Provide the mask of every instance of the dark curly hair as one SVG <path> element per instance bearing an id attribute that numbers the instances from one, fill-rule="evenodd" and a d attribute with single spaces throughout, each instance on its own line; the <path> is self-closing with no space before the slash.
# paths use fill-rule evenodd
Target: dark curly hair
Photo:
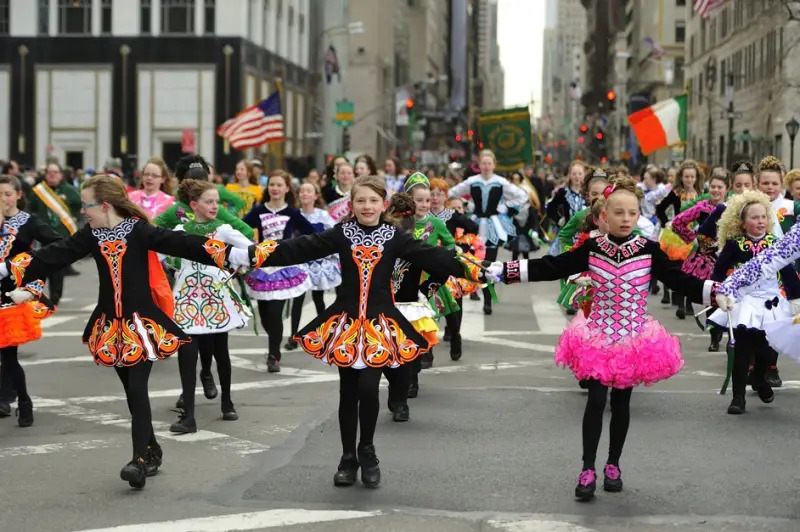
<path id="1" fill-rule="evenodd" d="M 199 180 L 207 180 L 210 172 L 208 164 L 203 157 L 198 154 L 189 154 L 180 158 L 177 162 L 175 168 L 175 176 L 179 182 L 187 178 Z"/>
<path id="2" fill-rule="evenodd" d="M 391 202 L 386 214 L 392 217 L 401 228 L 409 232 L 413 231 L 415 224 L 415 216 L 416 209 L 414 201 L 408 193 L 397 193 L 391 196 Z"/>

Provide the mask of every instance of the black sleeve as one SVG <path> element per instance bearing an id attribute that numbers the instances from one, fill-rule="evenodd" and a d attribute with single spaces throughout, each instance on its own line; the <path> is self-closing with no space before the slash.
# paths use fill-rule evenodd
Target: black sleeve
<path id="1" fill-rule="evenodd" d="M 32 224 L 32 230 L 33 240 L 37 241 L 44 245 L 46 245 L 63 239 L 64 237 L 53 229 L 52 227 L 36 215 L 32 214 L 27 224 Z"/>
<path id="2" fill-rule="evenodd" d="M 652 267 L 653 273 L 656 279 L 662 281 L 669 289 L 683 294 L 693 302 L 699 303 L 703 303 L 703 292 L 706 281 L 697 278 L 691 275 L 684 273 L 681 269 L 681 262 L 677 261 L 671 261 L 656 242 L 648 242 L 648 246 L 652 259 Z"/>
<path id="3" fill-rule="evenodd" d="M 135 230 L 140 232 L 147 249 L 152 250 L 165 255 L 183 258 L 204 264 L 224 268 L 228 252 L 232 248 L 219 240 L 213 240 L 204 236 L 191 234 L 181 231 L 176 231 L 154 226 L 144 221 L 139 221 Z"/>
<path id="4" fill-rule="evenodd" d="M 800 298 L 800 279 L 794 266 L 791 264 L 786 266 L 779 271 L 780 275 L 780 280 L 785 290 L 787 299 L 791 300 Z"/>
<path id="5" fill-rule="evenodd" d="M 562 279 L 588 270 L 589 253 L 592 246 L 588 241 L 584 244 L 574 249 L 567 253 L 563 253 L 557 256 L 547 256 L 536 259 L 531 259 L 527 261 L 527 278 L 528 282 L 548 281 Z"/>
<path id="6" fill-rule="evenodd" d="M 463 229 L 465 233 L 470 234 L 478 234 L 479 228 L 478 224 L 466 216 L 455 211 L 453 215 L 454 223 L 454 227 Z"/>
<path id="7" fill-rule="evenodd" d="M 10 260 L 9 271 L 15 279 L 17 286 L 23 286 L 35 281 L 46 279 L 50 273 L 57 271 L 88 255 L 95 245 L 95 240 L 91 233 L 91 229 L 88 225 L 67 238 L 60 238 L 37 250 L 17 255 Z"/>
<path id="8" fill-rule="evenodd" d="M 735 262 L 736 250 L 738 246 L 734 240 L 728 240 L 722 250 L 719 254 L 712 273 L 711 280 L 721 282 L 725 280 L 730 270 L 734 268 Z"/>
<path id="9" fill-rule="evenodd" d="M 450 276 L 465 277 L 465 267 L 456 257 L 455 251 L 439 246 L 431 246 L 415 239 L 410 234 L 403 232 L 399 232 L 395 237 L 398 241 L 396 243 L 401 251 L 400 258 L 407 260 L 427 272 L 434 278 L 445 279 Z"/>
<path id="10" fill-rule="evenodd" d="M 675 214 L 680 213 L 680 202 L 677 195 L 675 193 L 672 189 L 668 194 L 656 207 L 656 215 L 662 227 L 666 226 L 669 220 L 666 214 L 667 209 L 672 205 L 675 209 Z"/>
<path id="11" fill-rule="evenodd" d="M 285 240 L 278 242 L 266 240 L 257 245 L 249 247 L 251 262 L 255 267 L 268 266 L 285 266 L 305 263 L 340 252 L 336 244 L 341 229 L 340 225 L 322 232 Z"/>
<path id="12" fill-rule="evenodd" d="M 260 219 L 259 215 L 262 208 L 260 204 L 254 204 L 250 211 L 242 218 L 242 221 L 251 227 L 259 230 L 259 235 L 261 228 Z"/>
<path id="13" fill-rule="evenodd" d="M 717 235 L 717 224 L 721 217 L 721 216 L 725 209 L 725 205 L 717 205 L 714 211 L 708 214 L 704 220 L 700 224 L 697 229 L 697 234 L 710 235 Z"/>
<path id="14" fill-rule="evenodd" d="M 561 208 L 565 198 L 566 190 L 567 189 L 563 188 L 556 192 L 552 199 L 546 204 L 546 212 L 548 217 L 552 223 L 557 224 L 560 218 L 562 217 L 560 213 L 562 209 Z"/>
<path id="15" fill-rule="evenodd" d="M 295 232 L 304 235 L 309 235 L 315 233 L 314 227 L 312 225 L 299 210 L 295 210 L 293 213 L 294 222 L 295 226 Z"/>

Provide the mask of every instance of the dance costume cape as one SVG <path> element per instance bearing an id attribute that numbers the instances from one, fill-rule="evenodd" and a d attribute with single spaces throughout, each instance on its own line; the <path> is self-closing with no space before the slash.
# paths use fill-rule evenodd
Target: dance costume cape
<path id="1" fill-rule="evenodd" d="M 99 287 L 98 302 L 88 321 L 83 337 L 96 363 L 105 366 L 131 366 L 147 360 L 163 359 L 176 352 L 181 344 L 190 340 L 176 323 L 154 303 L 148 284 L 147 272 L 149 251 L 180 257 L 221 268 L 225 268 L 230 247 L 219 241 L 155 227 L 138 218 L 125 218 L 114 228 L 93 229 L 87 225 L 69 238 L 54 242 L 38 250 L 18 255 L 11 259 L 8 268 L 18 287 L 46 277 L 51 272 L 61 269 L 86 256 L 91 254 L 97 266 Z"/>
<path id="2" fill-rule="evenodd" d="M 414 238 L 430 245 L 440 245 L 452 250 L 455 245 L 455 239 L 449 231 L 444 223 L 437 217 L 429 213 L 425 218 L 415 220 Z M 461 309 L 460 308 L 451 289 L 441 283 L 436 283 L 438 289 L 429 295 L 429 300 L 432 307 L 436 312 L 436 317 L 448 315 Z M 421 281 L 427 276 L 423 275 L 416 280 Z"/>
<path id="3" fill-rule="evenodd" d="M 455 239 L 456 244 L 465 252 L 469 253 L 480 261 L 485 257 L 486 250 L 485 245 L 477 234 L 479 229 L 478 224 L 464 215 L 452 209 L 445 208 L 437 213 L 431 213 L 445 224 L 448 231 Z M 454 300 L 476 292 L 481 288 L 480 284 L 471 282 L 461 278 L 450 277 L 445 285 Z M 457 311 L 458 307 L 456 308 L 451 311 Z"/>
<path id="4" fill-rule="evenodd" d="M 682 265 L 682 271 L 703 280 L 711 278 L 717 255 L 716 226 L 710 227 L 704 224 L 707 218 L 717 209 L 709 200 L 703 200 L 683 211 L 674 218 L 672 224 L 672 230 L 686 243 L 696 243 L 692 251 Z M 692 224 L 696 227 L 696 231 L 692 228 Z"/>
<path id="5" fill-rule="evenodd" d="M 604 235 L 591 238 L 570 252 L 558 256 L 505 263 L 504 276 L 508 282 L 553 280 L 588 271 L 594 290 L 593 304 L 587 319 L 579 312 L 563 333 L 556 348 L 555 359 L 557 364 L 570 367 L 577 379 L 597 379 L 605 385 L 623 389 L 642 384 L 649 385 L 675 375 L 683 366 L 679 341 L 647 313 L 647 300 L 651 278 L 653 274 L 671 289 L 682 292 L 693 301 L 710 302 L 713 282 L 696 279 L 681 272 L 678 265 L 670 261 L 655 242 L 633 234 L 624 239 Z"/>
<path id="6" fill-rule="evenodd" d="M 268 240 L 250 248 L 251 265 L 255 267 L 300 264 L 338 252 L 342 265 L 342 285 L 333 304 L 293 337 L 307 353 L 330 364 L 355 368 L 391 366 L 410 362 L 430 348 L 430 342 L 412 327 L 393 302 L 391 280 L 396 260 L 402 259 L 419 266 L 436 278 L 468 275 L 472 273 L 456 257 L 454 251 L 436 246 L 429 246 L 414 239 L 412 235 L 386 223 L 371 227 L 363 226 L 354 221 L 347 221 L 321 233 L 277 242 Z"/>

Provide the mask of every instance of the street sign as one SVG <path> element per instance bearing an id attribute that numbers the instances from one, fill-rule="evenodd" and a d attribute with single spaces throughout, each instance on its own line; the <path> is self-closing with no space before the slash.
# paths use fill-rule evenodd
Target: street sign
<path id="1" fill-rule="evenodd" d="M 336 103 L 336 114 L 335 123 L 340 127 L 346 127 L 353 126 L 354 122 L 354 103 L 350 101 L 345 100 Z"/>
<path id="2" fill-rule="evenodd" d="M 733 113 L 726 111 L 721 111 L 720 114 L 720 118 L 725 119 L 741 119 L 744 115 L 740 112 L 733 112 Z"/>

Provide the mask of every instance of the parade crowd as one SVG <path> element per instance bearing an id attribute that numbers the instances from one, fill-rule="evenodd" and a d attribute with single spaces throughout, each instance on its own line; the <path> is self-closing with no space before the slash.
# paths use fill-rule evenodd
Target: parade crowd
<path id="1" fill-rule="evenodd" d="M 182 393 L 175 401 L 179 414 L 170 432 L 196 433 L 195 390 L 198 375 L 205 398 L 220 398 L 221 418 L 232 422 L 240 419 L 231 392 L 230 331 L 259 326 L 266 332 L 265 363 L 269 373 L 281 372 L 282 352 L 300 349 L 339 371 L 339 420 L 342 454 L 332 482 L 337 486 L 354 485 L 360 468 L 363 485 L 376 488 L 382 480 L 374 439 L 380 409 L 379 384 L 383 375 L 389 383 L 388 407 L 395 422 L 410 421 L 409 400 L 421 395 L 420 374 L 434 364 L 434 346 L 444 344 L 452 362 L 464 356 L 461 329 L 463 298 L 479 299 L 487 316 L 502 299 L 500 284 L 559 280 L 558 302 L 570 320 L 554 349 L 554 362 L 571 370 L 587 398 L 582 420 L 582 464 L 574 496 L 589 501 L 597 489 L 596 457 L 607 399 L 611 408 L 609 453 L 603 467 L 603 488 L 610 492 L 622 491 L 621 457 L 629 426 L 632 389 L 673 377 L 685 366 L 679 340 L 648 313 L 648 296 L 663 293 L 662 305 L 674 305 L 677 321 L 695 316 L 708 335 L 710 352 L 720 351 L 726 336 L 730 353 L 731 400 L 727 414 L 745 414 L 747 385 L 763 403 L 772 403 L 780 385 L 779 354 L 800 361 L 800 282 L 796 268 L 800 253 L 800 170 L 789 170 L 774 156 L 712 168 L 690 159 L 668 169 L 649 164 L 633 171 L 624 166 L 592 167 L 577 159 L 563 169 L 525 167 L 501 177 L 492 151 L 481 151 L 471 166 L 405 171 L 397 158 L 388 158 L 380 169 L 370 155 L 332 157 L 326 169 L 295 177 L 280 169 L 267 170 L 259 159 L 239 161 L 228 177 L 200 155 L 190 153 L 169 164 L 155 156 L 128 176 L 112 158 L 101 172 L 65 169 L 54 159 L 37 171 L 24 171 L 13 160 L 2 165 L 0 190 L 0 418 L 15 415 L 20 428 L 34 424 L 34 408 L 17 348 L 42 336 L 41 320 L 57 311 L 74 262 L 92 256 L 99 287 L 97 304 L 86 324 L 83 340 L 97 365 L 114 368 L 125 392 L 131 417 L 132 457 L 119 476 L 138 490 L 157 472 L 165 457 L 153 431 L 148 382 L 153 364 L 176 354 Z M 302 319 L 308 292 L 316 312 Z M 510 251 L 511 261 L 497 261 L 500 249 Z M 326 307 L 324 292 L 335 292 L 335 301 Z M 290 331 L 284 331 L 283 314 L 290 315 Z"/>

